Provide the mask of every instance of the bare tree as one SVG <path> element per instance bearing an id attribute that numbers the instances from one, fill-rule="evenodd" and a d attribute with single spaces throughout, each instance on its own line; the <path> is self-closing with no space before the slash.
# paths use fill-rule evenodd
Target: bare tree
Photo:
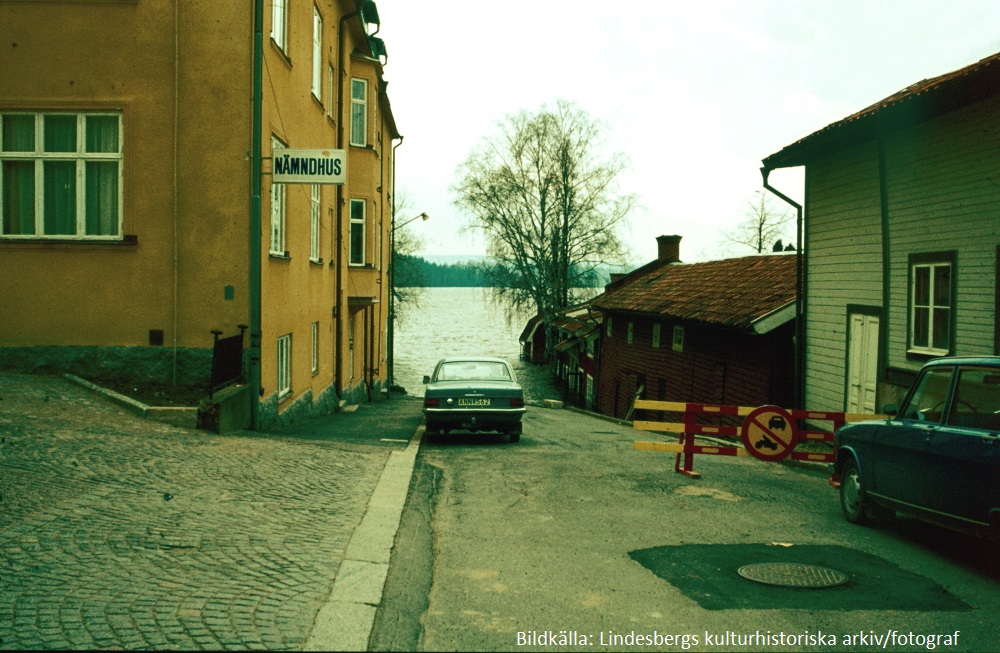
<path id="1" fill-rule="evenodd" d="M 572 291 L 601 263 L 615 264 L 623 259 L 623 246 L 616 232 L 635 205 L 635 196 L 617 192 L 616 179 L 628 164 L 621 153 L 602 160 L 601 126 L 572 104 L 561 101 L 552 109 L 544 107 L 535 113 L 524 111 L 505 120 L 497 136 L 485 139 L 459 168 L 459 180 L 453 188 L 457 195 L 456 204 L 472 216 L 469 228 L 483 231 L 492 262 L 485 271 L 498 300 L 510 310 L 533 309 L 547 317 L 570 303 Z"/>
<path id="2" fill-rule="evenodd" d="M 756 191 L 754 199 L 747 201 L 748 208 L 746 212 L 744 221 L 740 223 L 732 233 L 726 234 L 725 239 L 732 243 L 749 247 L 759 254 L 768 251 L 772 251 L 774 244 L 784 232 L 792 216 L 788 213 L 773 210 L 768 201 L 767 194 Z"/>
<path id="3" fill-rule="evenodd" d="M 402 321 L 409 308 L 419 307 L 419 301 L 424 289 L 413 285 L 398 285 L 400 281 L 416 279 L 420 274 L 412 260 L 413 255 L 424 247 L 424 240 L 412 230 L 412 224 L 406 224 L 409 210 L 409 198 L 400 194 L 396 198 L 395 215 L 395 223 L 401 225 L 393 229 L 392 278 L 391 291 L 393 295 L 393 318 Z"/>

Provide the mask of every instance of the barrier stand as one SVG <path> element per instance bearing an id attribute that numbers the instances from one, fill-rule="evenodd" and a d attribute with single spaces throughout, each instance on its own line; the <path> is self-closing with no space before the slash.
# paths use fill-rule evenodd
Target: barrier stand
<path id="1" fill-rule="evenodd" d="M 693 458 L 695 454 L 734 456 L 752 456 L 765 460 L 777 460 L 789 457 L 794 460 L 818 462 L 833 462 L 836 456 L 832 450 L 828 453 L 793 451 L 798 442 L 832 442 L 834 431 L 847 422 L 875 419 L 885 419 L 885 415 L 803 410 L 789 410 L 772 407 L 751 407 L 645 400 L 635 400 L 634 410 L 644 410 L 683 413 L 682 423 L 645 420 L 635 420 L 632 427 L 637 430 L 678 434 L 678 443 L 634 441 L 633 450 L 669 452 L 676 454 L 674 471 L 692 478 L 700 478 L 700 473 L 693 471 Z M 779 445 L 765 438 L 756 441 L 757 445 L 765 444 L 778 453 L 763 453 L 754 450 L 753 443 L 748 443 L 744 433 L 748 428 L 749 417 L 764 412 L 778 412 L 789 415 L 794 423 L 787 425 L 793 436 Z M 697 424 L 699 415 L 741 417 L 745 418 L 743 427 Z M 743 447 L 694 444 L 697 435 L 703 435 L 744 440 Z M 832 431 L 801 430 L 796 424 L 800 421 L 831 421 Z"/>

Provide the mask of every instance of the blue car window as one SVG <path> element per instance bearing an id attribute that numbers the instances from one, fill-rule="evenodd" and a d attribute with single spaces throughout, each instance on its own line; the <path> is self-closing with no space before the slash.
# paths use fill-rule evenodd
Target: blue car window
<path id="1" fill-rule="evenodd" d="M 993 431 L 1000 431 L 1000 370 L 993 368 L 977 368 L 973 367 L 960 369 L 955 397 L 948 420 L 948 424 L 960 427 Z"/>
<path id="2" fill-rule="evenodd" d="M 902 414 L 903 418 L 936 423 L 941 423 L 943 415 L 944 407 L 953 371 L 953 367 L 936 367 L 927 370 L 921 378 Z"/>

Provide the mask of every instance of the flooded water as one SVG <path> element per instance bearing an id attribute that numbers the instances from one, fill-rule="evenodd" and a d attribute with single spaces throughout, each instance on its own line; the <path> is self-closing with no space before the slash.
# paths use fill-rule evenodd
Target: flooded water
<path id="1" fill-rule="evenodd" d="M 508 324 L 503 308 L 493 302 L 489 289 L 479 288 L 426 288 L 420 295 L 416 306 L 405 305 L 396 321 L 394 338 L 395 382 L 413 396 L 423 396 L 422 376 L 431 374 L 437 361 L 446 356 L 482 355 L 506 358 L 513 366 L 519 381 L 525 389 L 526 400 L 537 404 L 543 399 L 559 397 L 546 367 L 529 364 L 520 360 L 519 336 L 531 314 L 518 315 Z"/>

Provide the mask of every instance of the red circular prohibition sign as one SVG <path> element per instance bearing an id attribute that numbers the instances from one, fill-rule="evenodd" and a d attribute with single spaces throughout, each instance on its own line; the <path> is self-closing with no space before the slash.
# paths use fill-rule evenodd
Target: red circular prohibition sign
<path id="1" fill-rule="evenodd" d="M 746 449 L 752 456 L 765 461 L 777 461 L 788 457 L 797 444 L 798 438 L 798 431 L 796 423 L 788 411 L 776 406 L 762 406 L 751 411 L 745 419 L 741 428 L 741 438 Z"/>

